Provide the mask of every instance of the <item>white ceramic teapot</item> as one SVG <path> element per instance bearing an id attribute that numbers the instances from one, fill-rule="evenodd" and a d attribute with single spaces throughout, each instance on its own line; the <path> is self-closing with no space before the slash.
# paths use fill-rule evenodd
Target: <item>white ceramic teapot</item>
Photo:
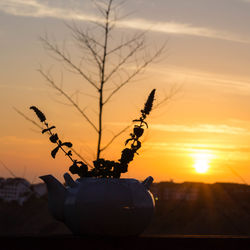
<path id="1" fill-rule="evenodd" d="M 81 235 L 123 236 L 133 236 L 138 235 L 143 232 L 148 225 L 152 217 L 155 205 L 153 196 L 149 190 L 149 188 L 153 181 L 153 177 L 148 177 L 142 183 L 135 179 L 97 178 L 90 177 L 80 178 L 74 181 L 68 173 L 64 173 L 64 178 L 66 183 L 66 187 L 51 175 L 40 176 L 40 178 L 46 183 L 48 191 L 48 203 L 51 214 L 58 220 L 63 222 L 74 234 Z"/>

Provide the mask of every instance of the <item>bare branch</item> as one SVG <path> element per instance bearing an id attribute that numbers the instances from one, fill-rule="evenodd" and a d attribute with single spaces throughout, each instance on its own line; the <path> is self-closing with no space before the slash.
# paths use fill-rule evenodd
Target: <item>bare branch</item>
<path id="1" fill-rule="evenodd" d="M 46 38 L 42 38 L 41 36 L 40 40 L 46 45 L 47 49 L 51 51 L 56 54 L 71 67 L 77 72 L 94 87 L 98 90 L 98 88 L 94 82 L 94 81 L 89 78 L 84 72 L 71 61 L 69 57 L 67 57 L 64 53 L 59 50 L 58 46 L 51 44 Z"/>
<path id="2" fill-rule="evenodd" d="M 91 45 L 89 41 L 88 37 L 85 37 L 85 38 L 84 42 L 87 47 L 90 51 L 93 57 L 96 62 L 100 72 L 101 69 L 101 62 L 100 62 L 101 60 L 98 54 Z"/>
<path id="3" fill-rule="evenodd" d="M 179 92 L 181 87 L 174 87 L 172 88 L 171 88 L 168 94 L 165 94 L 165 97 L 160 102 L 153 106 L 153 110 L 157 109 L 158 108 L 170 100 Z"/>
<path id="4" fill-rule="evenodd" d="M 71 148 L 71 151 L 75 153 L 86 165 L 92 168 L 94 167 L 85 159 L 78 153 L 75 149 Z"/>
<path id="5" fill-rule="evenodd" d="M 120 63 L 117 64 L 115 68 L 111 71 L 104 81 L 105 82 L 106 82 L 111 78 L 113 74 L 117 72 L 121 66 L 125 64 L 129 58 L 130 58 L 143 46 L 144 42 L 143 41 L 139 43 L 138 43 L 136 47 L 130 51 L 128 55 L 123 58 Z"/>
<path id="6" fill-rule="evenodd" d="M 11 170 L 0 160 L 1 165 L 14 177 L 16 178 L 17 177 L 13 172 L 12 170 Z"/>
<path id="7" fill-rule="evenodd" d="M 14 107 L 12 108 L 20 115 L 28 121 L 32 123 L 36 126 L 42 130 L 44 128 L 42 126 L 37 123 L 33 120 L 28 117 L 23 113 L 16 108 Z"/>
<path id="8" fill-rule="evenodd" d="M 92 0 L 92 1 L 94 4 L 96 8 L 99 12 L 105 19 L 106 15 L 104 8 L 101 7 L 97 2 L 97 1 Z"/>
<path id="9" fill-rule="evenodd" d="M 129 75 L 127 79 L 122 82 L 118 87 L 113 90 L 104 102 L 105 105 L 112 97 L 115 94 L 123 87 L 129 82 L 136 76 L 145 68 L 156 58 L 160 55 L 165 47 L 166 46 L 162 46 L 154 55 L 147 60 L 140 66 L 138 66 L 136 70 L 130 75 Z"/>
<path id="10" fill-rule="evenodd" d="M 76 41 L 80 42 L 80 46 L 81 46 L 85 45 L 91 54 L 99 69 L 100 72 L 101 68 L 101 57 L 100 57 L 96 48 L 96 44 L 101 44 L 96 41 L 96 39 L 90 37 L 87 33 L 82 31 L 75 25 L 72 26 L 68 25 L 66 26 L 71 30 Z M 103 45 L 99 45 L 101 46 Z"/>
<path id="11" fill-rule="evenodd" d="M 23 113 L 19 110 L 17 108 L 13 107 L 14 110 L 26 120 L 30 122 L 34 125 L 38 127 L 39 127 L 42 131 L 43 127 L 33 120 L 28 117 Z M 73 152 L 86 164 L 91 167 L 93 167 L 76 151 L 75 149 L 71 148 L 72 152 Z M 9 168 L 8 171 L 10 172 Z M 12 175 L 15 177 L 13 174 Z"/>
<path id="12" fill-rule="evenodd" d="M 118 137 L 133 125 L 131 124 L 122 129 L 119 133 L 115 134 L 112 138 L 105 146 L 100 149 L 101 152 L 107 149 L 114 141 L 117 137 Z"/>
<path id="13" fill-rule="evenodd" d="M 40 68 L 39 70 L 40 74 L 49 82 L 51 86 L 64 96 L 80 113 L 94 129 L 97 133 L 98 131 L 98 130 L 96 126 L 94 124 L 88 117 L 84 112 L 77 104 L 68 94 L 55 84 L 55 82 L 50 78 L 48 74 L 45 74 Z"/>
<path id="14" fill-rule="evenodd" d="M 87 33 L 87 30 L 82 30 L 78 25 L 73 22 L 72 25 L 66 23 L 65 25 L 66 25 L 73 33 L 74 34 L 76 30 L 77 32 L 81 37 L 82 34 L 87 35 L 84 33 Z M 88 34 L 87 37 L 88 35 L 88 40 L 94 44 L 96 46 L 100 46 L 98 47 L 103 48 L 103 44 L 100 43 L 100 41 L 99 43 L 97 39 L 92 37 Z"/>
<path id="15" fill-rule="evenodd" d="M 115 53 L 117 51 L 119 51 L 124 48 L 129 46 L 134 43 L 139 41 L 139 40 L 143 38 L 143 37 L 147 31 L 143 31 L 145 32 L 140 32 L 140 33 L 135 35 L 134 37 L 127 41 L 122 43 L 116 47 L 111 50 L 107 52 L 107 56 L 108 55 Z"/>

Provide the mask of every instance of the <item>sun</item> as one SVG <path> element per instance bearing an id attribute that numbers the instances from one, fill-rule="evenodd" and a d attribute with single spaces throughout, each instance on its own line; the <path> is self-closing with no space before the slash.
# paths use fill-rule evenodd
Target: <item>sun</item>
<path id="1" fill-rule="evenodd" d="M 211 158 L 209 154 L 205 153 L 195 153 L 197 154 L 193 154 L 194 160 L 194 165 L 193 165 L 195 169 L 196 172 L 200 174 L 208 173 L 206 172 L 209 170 L 210 166 L 210 158 Z"/>
<path id="2" fill-rule="evenodd" d="M 196 172 L 202 174 L 207 172 L 210 166 L 208 160 L 206 159 L 197 159 L 194 164 L 194 169 L 195 167 Z"/>

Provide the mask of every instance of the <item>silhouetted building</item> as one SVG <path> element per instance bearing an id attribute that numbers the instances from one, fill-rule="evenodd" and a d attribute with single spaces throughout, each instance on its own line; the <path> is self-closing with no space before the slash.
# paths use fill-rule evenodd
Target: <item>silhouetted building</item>
<path id="1" fill-rule="evenodd" d="M 1 178 L 0 181 L 0 199 L 1 199 L 7 202 L 16 201 L 21 205 L 30 197 L 31 193 L 30 187 L 30 183 L 26 180 L 22 178 L 9 178 L 5 179 Z"/>
<path id="2" fill-rule="evenodd" d="M 150 189 L 154 196 L 163 201 L 168 200 L 183 200 L 192 201 L 197 200 L 199 195 L 200 189 L 200 183 L 192 183 L 186 182 L 179 184 L 172 182 L 160 182 L 162 183 L 157 183 L 153 185 Z"/>
<path id="3" fill-rule="evenodd" d="M 33 184 L 32 183 L 31 188 L 36 197 L 39 198 L 47 194 L 47 188 L 45 183 L 39 183 L 37 184 Z"/>

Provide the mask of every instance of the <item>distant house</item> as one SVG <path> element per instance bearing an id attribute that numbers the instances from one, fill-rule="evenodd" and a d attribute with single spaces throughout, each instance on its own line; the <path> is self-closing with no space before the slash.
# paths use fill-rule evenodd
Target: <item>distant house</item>
<path id="1" fill-rule="evenodd" d="M 163 201 L 172 200 L 183 200 L 192 201 L 197 200 L 199 195 L 200 185 L 199 183 L 187 183 L 189 182 L 179 184 L 172 182 L 161 182 L 163 183 L 159 183 L 152 185 L 152 188 L 150 188 L 151 191 L 156 198 Z"/>
<path id="2" fill-rule="evenodd" d="M 214 185 L 214 187 L 219 187 L 224 190 L 230 193 L 238 194 L 243 193 L 250 193 L 250 186 L 246 184 L 230 183 L 224 183 L 216 182 Z"/>
<path id="3" fill-rule="evenodd" d="M 15 201 L 19 203 L 21 205 L 29 198 L 32 192 L 30 189 L 30 183 L 26 180 L 22 178 L 11 178 L 3 179 L 5 178 L 0 178 L 0 199 L 1 199 L 7 202 Z"/>
<path id="4" fill-rule="evenodd" d="M 47 195 L 47 188 L 45 183 L 39 183 L 37 184 L 33 184 L 31 188 L 36 197 L 39 198 L 45 195 L 46 193 Z"/>
<path id="5" fill-rule="evenodd" d="M 198 189 L 194 187 L 190 187 L 182 185 L 180 186 L 168 188 L 167 186 L 164 190 L 162 199 L 165 200 L 186 200 L 188 201 L 197 200 L 199 191 Z"/>

